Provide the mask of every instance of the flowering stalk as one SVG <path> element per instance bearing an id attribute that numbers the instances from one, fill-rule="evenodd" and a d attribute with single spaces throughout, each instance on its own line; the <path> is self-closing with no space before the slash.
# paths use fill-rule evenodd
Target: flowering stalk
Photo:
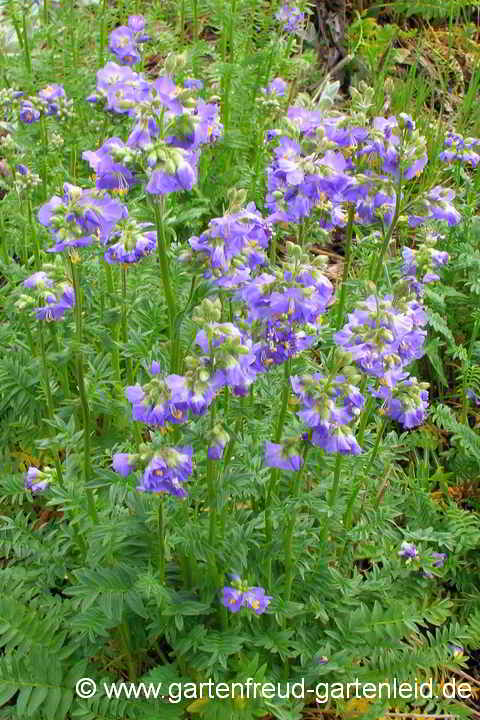
<path id="1" fill-rule="evenodd" d="M 351 264 L 351 257 L 353 229 L 353 223 L 355 212 L 355 205 L 351 202 L 348 209 L 348 223 L 347 227 L 345 251 L 342 283 L 340 290 L 340 296 L 337 316 L 336 329 L 339 330 L 342 324 L 346 298 L 347 283 Z"/>
<path id="2" fill-rule="evenodd" d="M 118 337 L 118 325 L 116 322 L 112 330 L 114 345 L 112 351 L 112 362 L 116 376 L 120 385 L 122 384 L 122 380 L 120 364 L 120 355 L 117 343 Z M 108 293 L 109 293 L 112 305 L 114 304 L 114 287 L 112 271 L 111 267 L 108 263 L 104 263 L 106 275 Z"/>
<path id="3" fill-rule="evenodd" d="M 35 265 L 36 269 L 39 270 L 41 265 L 40 254 L 40 245 L 38 236 L 37 236 L 35 224 L 33 218 L 32 204 L 29 190 L 26 194 L 27 198 L 27 206 L 28 220 L 30 229 L 34 243 L 33 242 L 34 247 Z"/>
<path id="4" fill-rule="evenodd" d="M 397 223 L 400 214 L 401 198 L 402 175 L 402 171 L 400 168 L 399 173 L 398 183 L 396 191 L 396 197 L 394 214 L 390 225 L 386 234 L 384 234 L 384 240 L 378 257 L 376 266 L 370 278 L 375 283 L 377 282 L 383 265 L 384 258 Z"/>
<path id="5" fill-rule="evenodd" d="M 184 41 L 185 19 L 185 0 L 181 0 L 180 7 L 180 43 L 182 46 Z"/>
<path id="6" fill-rule="evenodd" d="M 29 81 L 31 81 L 32 71 L 31 57 L 30 50 L 27 25 L 26 10 L 24 9 L 22 16 L 23 44 L 25 63 L 27 73 Z"/>
<path id="7" fill-rule="evenodd" d="M 103 0 L 102 5 L 102 10 L 100 18 L 100 32 L 99 55 L 99 69 L 103 67 L 105 63 L 104 59 L 105 41 L 105 22 L 107 6 L 107 0 Z"/>
<path id="8" fill-rule="evenodd" d="M 216 538 L 217 500 L 215 480 L 216 480 L 216 460 L 210 457 L 207 457 L 207 480 L 209 509 L 209 544 L 213 547 L 215 546 Z M 212 432 L 215 425 L 215 403 L 212 403 L 210 414 L 210 428 Z M 215 570 L 215 564 L 213 561 L 213 567 Z"/>
<path id="9" fill-rule="evenodd" d="M 285 536 L 285 601 L 288 602 L 290 600 L 292 587 L 294 570 L 293 555 L 293 537 L 296 520 L 296 509 L 294 508 L 290 514 Z M 300 491 L 303 474 L 310 445 L 306 443 L 303 455 L 303 463 L 299 471 L 295 473 L 292 493 L 291 497 L 295 501 L 298 497 Z"/>
<path id="10" fill-rule="evenodd" d="M 162 279 L 167 307 L 169 322 L 169 336 L 171 347 L 171 355 L 170 366 L 171 372 L 175 372 L 177 365 L 177 344 L 175 328 L 175 318 L 176 316 L 175 303 L 170 283 L 169 266 L 166 245 L 166 240 L 164 218 L 164 200 L 162 196 L 158 203 L 154 202 L 154 208 L 157 233 L 157 250 L 160 264 Z"/>
<path id="11" fill-rule="evenodd" d="M 159 492 L 158 511 L 158 538 L 159 542 L 158 549 L 158 562 L 159 580 L 163 585 L 165 581 L 165 560 L 166 556 L 165 539 L 165 528 L 164 505 L 164 494 Z"/>
<path id="12" fill-rule="evenodd" d="M 353 508 L 358 495 L 363 486 L 363 482 L 361 479 L 354 489 L 347 505 L 344 516 L 344 525 L 347 531 L 350 529 L 352 524 Z M 368 482 L 368 475 L 376 458 L 388 420 L 385 416 L 377 433 L 374 447 L 364 474 Z M 364 501 L 363 499 L 359 514 L 363 513 Z"/>
<path id="13" fill-rule="evenodd" d="M 43 162 L 42 171 L 42 180 L 44 199 L 46 202 L 48 195 L 47 183 L 48 175 L 48 166 L 47 162 L 48 152 L 48 134 L 45 115 L 42 112 L 40 120 L 41 129 L 42 145 Z"/>
<path id="14" fill-rule="evenodd" d="M 91 475 L 90 452 L 90 414 L 83 373 L 83 360 L 81 348 L 82 336 L 82 300 L 78 274 L 75 264 L 70 255 L 69 259 L 72 276 L 72 282 L 76 301 L 75 306 L 76 335 L 77 345 L 75 361 L 83 420 L 84 430 L 84 475 L 85 483 L 88 483 Z M 87 501 L 90 517 L 95 524 L 97 520 L 97 514 L 93 492 L 90 488 L 86 488 Z"/>
<path id="15" fill-rule="evenodd" d="M 267 485 L 265 504 L 265 526 L 267 550 L 267 571 L 266 575 L 268 581 L 267 585 L 271 587 L 272 573 L 272 562 L 271 553 L 269 549 L 272 541 L 273 533 L 271 507 L 273 492 L 278 481 L 279 471 L 277 467 L 272 467 L 270 475 L 270 479 Z M 279 443 L 281 439 L 287 412 L 290 387 L 291 360 L 289 358 L 284 364 L 284 382 L 282 391 L 280 411 L 274 438 L 274 443 Z"/>
<path id="16" fill-rule="evenodd" d="M 49 419 L 52 420 L 54 415 L 52 398 L 51 394 L 47 361 L 46 356 L 44 333 L 42 320 L 40 321 L 39 326 L 40 352 L 41 351 L 42 366 L 47 404 L 47 410 Z M 60 462 L 57 451 L 55 453 L 55 464 L 58 480 L 60 484 L 63 484 L 63 476 Z"/>
<path id="17" fill-rule="evenodd" d="M 67 367 L 64 363 L 58 369 L 60 380 L 64 395 L 64 398 L 67 399 L 70 397 L 69 377 Z M 49 323 L 50 330 L 56 353 L 60 353 L 60 348 L 57 335 L 56 327 L 56 323 Z"/>
<path id="18" fill-rule="evenodd" d="M 193 36 L 194 42 L 198 42 L 198 0 L 192 0 L 193 18 Z"/>
<path id="19" fill-rule="evenodd" d="M 333 483 L 328 496 L 328 506 L 330 511 L 333 511 L 336 501 L 341 475 L 341 468 L 343 460 L 343 456 L 341 453 L 337 453 L 335 466 Z M 328 511 L 320 537 L 322 545 L 325 543 L 328 534 L 330 513 Z"/>
<path id="20" fill-rule="evenodd" d="M 127 661 L 128 671 L 128 679 L 131 681 L 136 681 L 137 673 L 136 663 L 131 651 L 130 634 L 128 625 L 126 621 L 123 621 L 119 628 L 119 639 L 125 656 Z"/>
<path id="21" fill-rule="evenodd" d="M 128 340 L 127 315 L 127 268 L 126 264 L 122 264 L 122 340 L 125 348 Z M 132 363 L 130 358 L 126 358 L 127 374 L 129 385 L 133 385 L 133 380 Z"/>

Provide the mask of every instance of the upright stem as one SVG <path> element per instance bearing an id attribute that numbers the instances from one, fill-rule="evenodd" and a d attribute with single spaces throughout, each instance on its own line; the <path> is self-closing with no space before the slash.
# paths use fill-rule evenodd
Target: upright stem
<path id="1" fill-rule="evenodd" d="M 216 478 L 216 460 L 207 457 L 207 481 L 209 504 L 209 544 L 214 547 L 216 540 L 216 529 L 217 507 Z M 213 403 L 211 407 L 210 418 L 210 429 L 213 429 L 215 422 L 215 403 Z"/>
<path id="2" fill-rule="evenodd" d="M 120 364 L 120 358 L 119 349 L 117 344 L 118 340 L 118 323 L 115 323 L 112 329 L 113 341 L 114 343 L 112 351 L 112 363 L 119 385 L 122 385 L 122 378 Z M 104 262 L 108 293 L 110 297 L 110 304 L 112 308 L 115 303 L 115 298 L 114 293 L 115 293 L 113 280 L 112 269 L 109 263 Z"/>
<path id="3" fill-rule="evenodd" d="M 90 417 L 88 401 L 84 380 L 83 365 L 83 357 L 81 348 L 82 338 L 82 303 L 81 288 L 79 282 L 79 274 L 76 265 L 70 258 L 70 264 L 72 276 L 72 280 L 75 296 L 75 308 L 76 336 L 77 346 L 75 354 L 75 359 L 77 378 L 81 404 L 84 429 L 84 459 L 83 466 L 85 483 L 88 483 L 91 477 L 90 450 Z M 95 505 L 95 500 L 93 492 L 90 488 L 86 488 L 86 493 L 89 512 L 92 521 L 96 524 L 97 518 L 97 513 Z"/>
<path id="4" fill-rule="evenodd" d="M 353 224 L 355 212 L 355 205 L 351 202 L 348 209 L 348 220 L 346 240 L 344 262 L 342 284 L 341 284 L 336 326 L 337 330 L 341 327 L 343 320 L 346 297 L 347 283 L 350 271 L 351 261 L 351 251 L 353 231 Z"/>
<path id="5" fill-rule="evenodd" d="M 290 515 L 285 537 L 285 566 L 286 570 L 285 577 L 285 602 L 290 601 L 293 579 L 293 573 L 294 566 L 293 559 L 293 537 L 296 520 L 296 508 L 294 508 Z M 306 464 L 307 455 L 310 446 L 306 443 L 303 455 L 303 464 L 299 471 L 295 473 L 295 477 L 293 486 L 292 497 L 296 501 L 300 492 L 301 482 Z"/>
<path id="6" fill-rule="evenodd" d="M 273 536 L 272 515 L 271 506 L 274 489 L 278 481 L 279 473 L 278 468 L 272 468 L 270 474 L 270 478 L 266 488 L 265 507 L 265 526 L 267 553 L 267 586 L 270 587 L 272 579 L 272 566 L 271 545 Z M 282 391 L 280 411 L 274 437 L 274 442 L 279 443 L 281 439 L 288 407 L 288 400 L 290 392 L 290 383 L 291 361 L 289 358 L 284 364 L 284 381 Z"/>
<path id="7" fill-rule="evenodd" d="M 28 220 L 31 234 L 32 234 L 33 243 L 36 269 L 40 270 L 41 263 L 40 254 L 40 247 L 39 240 L 37 235 L 36 228 L 33 218 L 33 214 L 31 198 L 29 190 L 27 192 L 27 208 Z"/>
<path id="8" fill-rule="evenodd" d="M 343 460 L 343 456 L 339 453 L 337 453 L 335 466 L 333 483 L 328 496 L 328 503 L 329 511 L 333 510 L 335 506 L 341 477 L 341 468 Z M 322 545 L 325 543 L 328 534 L 330 513 L 330 511 L 326 517 L 320 537 Z"/>
<path id="9" fill-rule="evenodd" d="M 125 348 L 128 341 L 127 310 L 127 266 L 122 263 L 122 340 Z M 129 385 L 133 385 L 132 366 L 131 358 L 126 357 L 127 374 Z"/>
<path id="10" fill-rule="evenodd" d="M 48 194 L 48 189 L 47 185 L 48 177 L 48 133 L 45 116 L 42 111 L 40 122 L 41 126 L 42 148 L 43 159 L 42 170 L 42 184 L 43 188 L 44 200 L 47 200 Z"/>
<path id="11" fill-rule="evenodd" d="M 28 27 L 26 13 L 24 10 L 22 17 L 23 43 L 24 54 L 25 62 L 26 69 L 29 81 L 31 81 L 32 73 L 32 69 L 30 49 L 29 43 L 28 32 Z"/>
<path id="12" fill-rule="evenodd" d="M 68 399 L 70 396 L 70 388 L 68 372 L 66 364 L 62 364 L 58 369 L 58 373 L 62 387 L 65 399 Z M 57 329 L 55 323 L 50 323 L 49 325 L 56 353 L 60 353 L 60 348 L 57 333 Z"/>
<path id="13" fill-rule="evenodd" d="M 180 42 L 182 45 L 184 41 L 185 19 L 185 0 L 181 0 L 180 7 Z"/>
<path id="14" fill-rule="evenodd" d="M 48 367 L 46 355 L 43 322 L 41 319 L 39 327 L 39 334 L 42 365 L 47 404 L 47 410 L 49 419 L 52 420 L 54 413 L 52 397 L 50 387 Z M 55 461 L 54 459 L 58 480 L 60 484 L 63 484 L 63 475 L 60 462 L 57 451 L 55 449 Z"/>
<path id="15" fill-rule="evenodd" d="M 99 68 L 102 68 L 104 65 L 104 60 L 105 38 L 105 21 L 107 6 L 107 0 L 103 0 L 102 5 L 102 9 L 100 19 L 100 33 L 99 56 Z"/>
<path id="16" fill-rule="evenodd" d="M 159 497 L 158 512 L 158 541 L 159 539 L 158 554 L 159 578 L 161 583 L 164 584 L 165 580 L 165 559 L 166 555 L 165 546 L 165 528 L 164 505 L 164 495 L 162 492 Z"/>
<path id="17" fill-rule="evenodd" d="M 389 417 L 385 416 L 379 429 L 377 433 L 375 444 L 372 451 L 367 467 L 364 474 L 367 480 L 367 486 L 368 484 L 368 477 L 377 456 L 381 441 L 387 425 Z M 364 497 L 358 514 L 361 514 L 363 510 L 365 502 L 365 497 Z"/>
<path id="18" fill-rule="evenodd" d="M 169 324 L 169 337 L 171 348 L 171 357 L 170 364 L 171 372 L 175 372 L 177 364 L 177 346 L 175 322 L 176 316 L 175 302 L 170 284 L 169 265 L 166 247 L 166 243 L 165 226 L 163 217 L 164 213 L 164 199 L 162 196 L 159 202 L 155 202 L 154 206 L 157 234 L 157 252 L 160 264 L 162 279 L 168 314 Z"/>
<path id="19" fill-rule="evenodd" d="M 362 478 L 356 485 L 349 500 L 344 516 L 344 525 L 347 530 L 351 528 L 353 513 L 353 508 L 357 497 L 364 484 Z M 366 478 L 368 483 L 368 475 L 376 458 L 385 429 L 388 421 L 388 417 L 385 417 L 378 431 L 373 449 L 367 466 L 363 474 Z M 365 499 L 363 499 L 359 514 L 362 514 Z"/>
<path id="20" fill-rule="evenodd" d="M 193 18 L 193 37 L 195 43 L 198 39 L 198 0 L 192 0 Z"/>
<path id="21" fill-rule="evenodd" d="M 120 639 L 123 651 L 126 657 L 128 669 L 128 679 L 131 681 L 135 681 L 137 674 L 136 663 L 131 651 L 130 642 L 130 634 L 128 625 L 126 621 L 123 621 L 119 629 Z"/>
<path id="22" fill-rule="evenodd" d="M 386 234 L 381 248 L 376 267 L 370 279 L 374 282 L 377 282 L 381 272 L 385 255 L 387 251 L 392 236 L 400 214 L 401 200 L 401 190 L 403 173 L 400 170 L 396 193 L 396 199 L 394 215 L 392 221 Z"/>

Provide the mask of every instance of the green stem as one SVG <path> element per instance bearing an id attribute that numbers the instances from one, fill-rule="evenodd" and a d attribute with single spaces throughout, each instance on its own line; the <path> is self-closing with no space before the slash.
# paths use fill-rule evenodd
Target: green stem
<path id="1" fill-rule="evenodd" d="M 108 5 L 107 0 L 103 0 L 102 5 L 102 10 L 100 20 L 100 33 L 99 56 L 99 68 L 103 68 L 104 64 L 105 36 L 105 22 L 107 6 Z"/>
<path id="2" fill-rule="evenodd" d="M 127 268 L 124 263 L 122 266 L 122 341 L 125 349 L 128 341 L 127 309 Z M 127 357 L 126 360 L 128 381 L 129 385 L 133 385 L 132 359 Z"/>
<path id="3" fill-rule="evenodd" d="M 372 451 L 367 467 L 364 474 L 367 481 L 367 487 L 368 485 L 368 477 L 377 456 L 381 441 L 387 425 L 388 423 L 388 417 L 385 416 L 379 429 L 376 437 L 375 444 Z M 359 511 L 359 515 L 362 514 L 365 502 L 366 496 L 362 499 L 362 503 Z"/>
<path id="4" fill-rule="evenodd" d="M 198 0 L 192 0 L 193 18 L 193 38 L 194 42 L 198 42 Z"/>
<path id="5" fill-rule="evenodd" d="M 41 351 L 42 366 L 46 396 L 47 404 L 47 410 L 49 419 L 52 421 L 54 414 L 53 402 L 50 387 L 48 368 L 46 356 L 45 342 L 44 333 L 43 322 L 41 319 L 39 326 L 40 352 Z M 55 466 L 59 483 L 63 485 L 63 475 L 57 450 L 54 451 L 55 459 Z M 50 429 L 50 433 L 52 433 L 52 429 Z"/>
<path id="6" fill-rule="evenodd" d="M 388 421 L 388 417 L 385 417 L 378 431 L 373 449 L 367 466 L 363 474 L 367 479 L 368 484 L 368 475 L 376 459 L 382 438 Z M 357 497 L 364 484 L 363 480 L 360 480 L 354 489 L 348 503 L 344 516 L 344 525 L 347 530 L 351 529 L 353 514 L 353 508 Z M 363 511 L 365 499 L 364 497 L 359 512 L 359 516 Z"/>
<path id="7" fill-rule="evenodd" d="M 293 508 L 289 516 L 285 538 L 285 599 L 286 603 L 290 600 L 293 581 L 294 570 L 293 555 L 293 536 L 296 523 L 296 508 Z M 303 455 L 303 464 L 299 471 L 295 473 L 292 495 L 293 500 L 297 499 L 299 495 L 301 486 L 301 482 L 306 464 L 308 452 L 310 445 L 306 443 Z"/>
<path id="8" fill-rule="evenodd" d="M 33 214 L 31 198 L 29 192 L 27 192 L 27 208 L 28 220 L 33 242 L 36 269 L 39 270 L 41 266 L 40 251 L 40 246 L 39 239 L 37 235 L 36 228 L 33 218 Z"/>
<path id="9" fill-rule="evenodd" d="M 271 508 L 274 490 L 278 482 L 279 472 L 278 468 L 271 468 L 270 477 L 266 490 L 265 505 L 265 521 L 267 568 L 266 567 L 267 585 L 270 588 L 272 580 L 272 560 L 271 545 L 273 537 L 272 510 Z M 279 443 L 281 439 L 284 425 L 287 413 L 290 390 L 290 383 L 291 361 L 289 358 L 284 364 L 284 381 L 282 390 L 280 410 L 273 442 Z"/>
<path id="10" fill-rule="evenodd" d="M 165 580 L 165 561 L 166 557 L 165 538 L 165 528 L 164 505 L 164 495 L 162 492 L 159 497 L 158 512 L 158 538 L 159 542 L 158 551 L 158 564 L 159 578 L 161 583 L 164 584 Z"/>
<path id="11" fill-rule="evenodd" d="M 81 406 L 82 410 L 84 437 L 84 459 L 83 464 L 84 480 L 87 485 L 91 477 L 90 450 L 90 415 L 87 395 L 84 381 L 83 358 L 81 347 L 82 341 L 82 295 L 79 280 L 79 273 L 71 258 L 69 259 L 72 276 L 72 281 L 75 297 L 75 307 L 76 339 L 77 347 L 75 351 L 75 361 Z M 89 514 L 93 523 L 97 523 L 97 514 L 94 495 L 92 489 L 86 487 L 86 492 Z"/>
<path id="12" fill-rule="evenodd" d="M 385 255 L 388 249 L 389 244 L 396 226 L 400 214 L 401 204 L 401 190 L 403 173 L 400 170 L 397 187 L 395 209 L 393 218 L 387 232 L 384 237 L 384 239 L 378 258 L 376 267 L 370 278 L 375 284 L 377 282 L 381 272 Z"/>
<path id="13" fill-rule="evenodd" d="M 366 427 L 371 415 L 371 413 L 376 404 L 376 400 L 373 396 L 369 396 L 366 406 L 362 414 L 359 422 L 357 436 L 357 441 L 361 448 L 363 444 Z M 364 395 L 366 387 L 367 382 L 368 382 L 366 377 L 361 385 L 360 390 L 361 394 Z"/>
<path id="14" fill-rule="evenodd" d="M 343 455 L 337 453 L 335 466 L 333 483 L 328 496 L 328 503 L 329 511 L 333 510 L 335 506 L 341 477 L 341 470 L 343 459 Z M 320 537 L 321 543 L 323 545 L 327 539 L 329 526 L 330 512 L 328 512 L 326 517 Z"/>
<path id="15" fill-rule="evenodd" d="M 25 63 L 27 73 L 29 81 L 31 81 L 32 71 L 31 57 L 29 41 L 28 34 L 28 28 L 27 23 L 26 12 L 23 12 L 22 18 L 23 40 L 23 44 Z"/>
<path id="16" fill-rule="evenodd" d="M 67 365 L 63 364 L 62 365 L 58 364 L 58 373 L 64 396 L 64 399 L 68 399 L 70 396 L 70 388 Z M 56 353 L 60 354 L 60 348 L 58 340 L 56 323 L 49 323 L 50 330 Z"/>
<path id="17" fill-rule="evenodd" d="M 42 168 L 42 182 L 44 198 L 46 201 L 48 197 L 48 189 L 47 185 L 48 179 L 48 133 L 45 116 L 42 111 L 40 122 L 41 126 L 42 150 L 43 159 Z"/>
<path id="18" fill-rule="evenodd" d="M 49 18 L 48 4 L 48 0 L 43 0 L 43 21 L 45 26 L 48 26 Z"/>
<path id="19" fill-rule="evenodd" d="M 114 323 L 112 330 L 113 341 L 112 358 L 112 363 L 114 371 L 120 386 L 122 385 L 122 379 L 120 363 L 120 355 L 118 345 L 118 323 Z M 110 307 L 114 307 L 115 303 L 115 294 L 112 269 L 109 263 L 105 262 L 104 264 L 107 284 L 107 289 L 110 299 Z M 123 397 L 123 390 L 122 395 Z"/>
<path id="20" fill-rule="evenodd" d="M 130 641 L 130 634 L 127 622 L 125 621 L 119 626 L 119 631 L 120 639 L 123 651 L 125 655 L 127 661 L 128 673 L 128 679 L 131 681 L 135 681 L 137 676 L 136 664 L 131 652 Z"/>
<path id="21" fill-rule="evenodd" d="M 165 224 L 163 220 L 164 210 L 164 198 L 161 197 L 159 203 L 155 202 L 154 206 L 157 234 L 157 252 L 160 264 L 163 285 L 167 308 L 169 323 L 169 337 L 171 349 L 171 354 L 170 367 L 172 373 L 176 372 L 177 358 L 177 344 L 175 328 L 175 321 L 176 315 L 175 302 L 170 284 L 169 265 L 166 244 Z"/>
<path id="22" fill-rule="evenodd" d="M 215 546 L 216 538 L 217 501 L 216 484 L 216 460 L 207 457 L 207 480 L 209 509 L 209 544 L 213 547 Z M 210 418 L 210 429 L 213 429 L 215 422 L 215 403 L 213 403 L 211 407 Z"/>
<path id="23" fill-rule="evenodd" d="M 12 0 L 8 0 L 9 18 L 11 20 L 14 27 L 20 49 L 23 51 L 24 45 L 23 35 L 18 22 L 17 16 L 15 10 L 15 6 Z"/>
<path id="24" fill-rule="evenodd" d="M 182 46 L 184 42 L 185 20 L 185 0 L 181 0 L 180 9 L 180 43 Z"/>
<path id="25" fill-rule="evenodd" d="M 346 299 L 347 291 L 347 283 L 350 271 L 353 229 L 353 224 L 355 212 L 355 204 L 349 204 L 348 211 L 348 221 L 346 238 L 344 262 L 342 283 L 341 286 L 336 325 L 337 331 L 341 327 L 343 320 Z"/>

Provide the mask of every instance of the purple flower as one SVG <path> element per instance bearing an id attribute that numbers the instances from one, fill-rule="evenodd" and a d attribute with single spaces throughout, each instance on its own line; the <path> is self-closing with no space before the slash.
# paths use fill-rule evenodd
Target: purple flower
<path id="1" fill-rule="evenodd" d="M 372 295 L 360 304 L 354 312 L 348 315 L 348 322 L 343 329 L 335 334 L 335 342 L 353 355 L 354 360 L 361 371 L 367 374 L 387 379 L 388 384 L 391 372 L 399 370 L 413 360 L 423 356 L 426 331 L 419 328 L 426 324 L 427 319 L 424 309 L 415 301 L 408 302 L 402 310 L 394 305 L 392 296 L 377 297 Z"/>
<path id="2" fill-rule="evenodd" d="M 143 31 L 145 27 L 145 20 L 144 16 L 140 15 L 130 15 L 128 18 L 128 27 L 135 33 L 139 33 Z"/>
<path id="3" fill-rule="evenodd" d="M 275 95 L 280 97 L 284 97 L 287 86 L 287 84 L 282 78 L 278 77 L 271 81 L 264 91 L 266 95 Z"/>
<path id="4" fill-rule="evenodd" d="M 112 466 L 114 470 L 118 473 L 123 476 L 127 476 L 136 470 L 135 456 L 130 455 L 125 453 L 118 453 L 113 456 Z"/>
<path id="5" fill-rule="evenodd" d="M 386 406 L 386 412 L 389 417 L 403 425 L 404 428 L 409 429 L 422 424 L 425 420 L 428 407 L 428 393 L 424 385 L 419 383 L 415 377 L 409 377 L 407 373 L 402 373 L 397 378 L 393 387 L 382 386 L 378 391 L 371 390 L 372 395 L 384 399 Z"/>
<path id="6" fill-rule="evenodd" d="M 132 416 L 134 420 L 151 425 L 158 425 L 162 426 L 167 422 L 174 424 L 184 423 L 188 418 L 188 409 L 189 393 L 185 380 L 182 376 L 174 375 L 162 377 L 154 373 L 152 379 L 143 387 L 139 385 L 127 387 L 125 393 L 127 398 L 132 404 Z"/>
<path id="7" fill-rule="evenodd" d="M 62 85 L 56 84 L 50 84 L 40 91 L 38 93 L 38 97 L 45 102 L 47 107 L 46 114 L 47 116 L 56 115 L 59 109 L 59 105 L 56 101 L 60 98 L 66 98 L 65 90 Z"/>
<path id="8" fill-rule="evenodd" d="M 59 297 L 52 294 L 48 294 L 45 299 L 45 306 L 35 308 L 36 316 L 37 319 L 51 321 L 56 321 L 62 319 L 66 311 L 72 309 L 75 305 L 75 295 L 73 287 L 63 284 L 60 288 L 63 294 Z"/>
<path id="9" fill-rule="evenodd" d="M 123 234 L 122 239 L 113 245 L 105 252 L 104 257 L 105 261 L 110 264 L 121 263 L 135 263 L 155 250 L 156 246 L 156 232 L 148 232 L 131 236 Z"/>
<path id="10" fill-rule="evenodd" d="M 214 426 L 208 439 L 208 458 L 218 460 L 222 458 L 225 446 L 230 439 L 228 434 L 223 429 L 221 425 L 218 424 Z"/>
<path id="11" fill-rule="evenodd" d="M 223 590 L 223 599 L 222 599 L 224 606 L 232 612 L 235 613 L 239 611 L 243 605 L 244 593 L 239 590 L 232 587 L 224 587 Z"/>
<path id="12" fill-rule="evenodd" d="M 45 473 L 41 471 L 37 468 L 33 466 L 29 466 L 27 474 L 26 472 L 25 477 L 24 483 L 25 489 L 29 489 L 33 493 L 44 491 L 48 488 L 49 484 L 48 480 L 42 478 L 46 477 Z"/>
<path id="13" fill-rule="evenodd" d="M 450 149 L 441 152 L 439 156 L 441 160 L 448 163 L 457 160 L 464 163 L 470 163 L 474 169 L 480 162 L 480 154 L 473 149 L 477 147 L 480 152 L 480 139 L 476 138 L 465 138 L 461 135 L 453 132 L 448 132 L 444 142 L 444 146 Z"/>
<path id="14" fill-rule="evenodd" d="M 103 243 L 107 242 L 116 223 L 128 215 L 126 206 L 113 199 L 106 193 L 96 190 L 84 190 L 78 187 L 65 183 L 63 199 L 55 196 L 40 208 L 37 216 L 40 223 L 51 229 L 53 237 L 56 242 L 54 248 L 49 248 L 49 252 L 62 251 L 69 247 L 81 247 L 90 245 L 97 238 Z"/>
<path id="15" fill-rule="evenodd" d="M 253 610 L 258 615 L 264 613 L 272 598 L 266 595 L 263 587 L 252 587 L 244 593 L 243 605 Z"/>
<path id="16" fill-rule="evenodd" d="M 274 467 L 286 470 L 297 471 L 302 467 L 304 461 L 302 456 L 293 452 L 285 454 L 285 450 L 284 445 L 267 441 L 265 442 L 264 457 L 265 465 L 269 467 Z"/>
<path id="17" fill-rule="evenodd" d="M 416 547 L 413 543 L 409 543 L 404 540 L 401 545 L 401 550 L 397 554 L 408 559 L 412 559 L 418 557 L 418 552 Z"/>
<path id="18" fill-rule="evenodd" d="M 53 288 L 53 281 L 48 276 L 46 272 L 42 271 L 39 271 L 26 278 L 23 283 L 24 287 L 29 288 Z"/>
<path id="19" fill-rule="evenodd" d="M 356 455 L 362 452 L 349 425 L 359 414 L 364 405 L 364 399 L 358 388 L 348 381 L 345 376 L 327 377 L 319 373 L 308 376 L 291 376 L 292 389 L 302 399 L 303 407 L 297 414 L 306 425 L 312 429 L 311 438 L 311 443 L 330 453 L 351 454 Z"/>
<path id="20" fill-rule="evenodd" d="M 243 607 L 253 610 L 258 615 L 264 613 L 272 598 L 266 595 L 263 587 L 250 587 L 243 581 L 237 575 L 231 576 L 234 586 L 227 586 L 223 588 L 222 604 L 229 610 L 235 614 Z"/>
<path id="21" fill-rule="evenodd" d="M 203 81 L 199 79 L 192 78 L 188 78 L 184 80 L 184 87 L 188 89 L 194 89 L 199 90 L 203 89 L 204 85 Z"/>
<path id="22" fill-rule="evenodd" d="M 475 405 L 480 406 L 480 397 L 476 392 L 471 389 L 468 389 L 466 395 L 468 399 L 472 400 L 475 404 Z"/>
<path id="23" fill-rule="evenodd" d="M 191 474 L 193 469 L 192 464 L 192 455 L 193 451 L 191 446 L 176 448 L 164 448 L 156 455 L 152 459 L 146 468 L 140 485 L 136 489 L 143 492 L 165 492 L 178 497 L 184 497 L 188 494 L 181 484 L 186 482 Z"/>
<path id="24" fill-rule="evenodd" d="M 194 158 L 190 156 L 177 164 L 172 174 L 164 170 L 154 170 L 146 187 L 146 191 L 151 194 L 162 195 L 185 190 L 191 190 L 197 179 L 197 173 Z"/>
<path id="25" fill-rule="evenodd" d="M 110 33 L 108 45 L 109 49 L 117 58 L 121 63 L 128 65 L 135 64 L 130 61 L 132 55 L 136 53 L 134 33 L 129 27 L 125 26 L 118 27 Z"/>
<path id="26" fill-rule="evenodd" d="M 19 116 L 21 121 L 27 124 L 31 124 L 37 122 L 40 118 L 40 111 L 34 107 L 30 101 L 25 100 L 21 102 Z"/>
<path id="27" fill-rule="evenodd" d="M 457 645 L 449 643 L 448 644 L 448 648 L 451 652 L 454 657 L 460 657 L 464 655 L 465 651 L 464 647 Z"/>
<path id="28" fill-rule="evenodd" d="M 304 20 L 304 14 L 295 6 L 291 7 L 287 1 L 275 15 L 276 19 L 284 23 L 283 28 L 285 32 L 294 32 Z"/>
<path id="29" fill-rule="evenodd" d="M 442 568 L 444 565 L 447 558 L 447 554 L 446 553 L 442 553 L 432 552 L 433 566 L 434 567 L 438 568 Z"/>

